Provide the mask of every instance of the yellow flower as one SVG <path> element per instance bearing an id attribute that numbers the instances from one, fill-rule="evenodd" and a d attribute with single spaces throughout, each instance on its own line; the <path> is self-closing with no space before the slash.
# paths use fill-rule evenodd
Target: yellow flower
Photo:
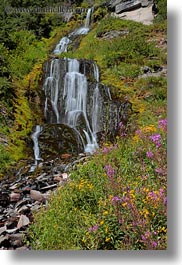
<path id="1" fill-rule="evenodd" d="M 160 232 L 162 232 L 166 233 L 167 231 L 168 230 L 164 227 L 163 226 L 160 230 Z"/>
<path id="2" fill-rule="evenodd" d="M 104 215 L 108 215 L 108 211 L 104 211 L 103 214 Z"/>
<path id="3" fill-rule="evenodd" d="M 104 224 L 104 220 L 102 220 L 101 222 L 100 220 L 100 225 L 103 225 Z"/>
<path id="4" fill-rule="evenodd" d="M 105 242 L 109 242 L 111 240 L 108 236 L 105 240 Z"/>
<path id="5" fill-rule="evenodd" d="M 147 126 L 143 128 L 143 132 L 147 132 L 145 133 L 150 132 L 156 132 L 156 129 L 154 125 L 151 125 Z"/>
<path id="6" fill-rule="evenodd" d="M 128 206 L 127 205 L 126 201 L 125 203 L 122 203 L 123 208 L 124 207 Z"/>

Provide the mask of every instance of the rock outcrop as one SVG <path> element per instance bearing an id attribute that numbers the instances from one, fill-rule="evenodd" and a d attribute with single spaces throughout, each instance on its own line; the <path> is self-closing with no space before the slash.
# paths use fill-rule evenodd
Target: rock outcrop
<path id="1" fill-rule="evenodd" d="M 130 11 L 143 7 L 143 8 L 148 7 L 148 6 L 153 4 L 153 0 L 111 0 L 108 4 L 109 9 L 117 14 L 119 14 L 125 12 Z"/>

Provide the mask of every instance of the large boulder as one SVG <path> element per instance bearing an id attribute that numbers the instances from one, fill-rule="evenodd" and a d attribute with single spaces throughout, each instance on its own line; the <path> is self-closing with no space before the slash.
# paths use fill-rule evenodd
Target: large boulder
<path id="1" fill-rule="evenodd" d="M 132 0 L 134 1 L 129 1 L 121 3 L 115 6 L 115 10 L 116 14 L 118 14 L 124 12 L 133 10 L 141 7 L 141 0 Z"/>

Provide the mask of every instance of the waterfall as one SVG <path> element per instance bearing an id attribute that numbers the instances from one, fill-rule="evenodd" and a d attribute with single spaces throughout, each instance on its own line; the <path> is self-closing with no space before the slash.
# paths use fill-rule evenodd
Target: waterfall
<path id="1" fill-rule="evenodd" d="M 71 127 L 75 128 L 79 125 L 78 120 L 80 116 L 84 119 L 86 130 L 83 130 L 87 141 L 87 144 L 84 146 L 85 152 L 89 152 L 91 153 L 97 149 L 98 145 L 95 136 L 90 127 L 87 115 L 87 94 L 88 86 L 87 79 L 85 75 L 80 73 L 79 70 L 79 61 L 75 59 L 69 59 L 68 62 L 68 71 L 65 76 L 64 85 L 63 99 L 65 103 L 65 123 Z"/>
<path id="2" fill-rule="evenodd" d="M 46 79 L 43 88 L 45 92 L 46 99 L 45 101 L 44 114 L 46 118 L 47 116 L 47 111 L 48 97 L 50 97 L 51 102 L 54 112 L 56 116 L 57 123 L 61 122 L 60 121 L 59 113 L 58 108 L 58 102 L 59 84 L 59 70 L 60 72 L 59 65 L 59 59 L 54 59 L 51 61 L 50 72 L 50 73 L 48 77 Z"/>
<path id="3" fill-rule="evenodd" d="M 91 16 L 94 10 L 93 7 L 88 9 L 86 17 L 84 26 L 81 27 L 73 32 L 71 35 L 85 35 L 89 32 L 90 28 L 90 26 Z"/>
<path id="4" fill-rule="evenodd" d="M 86 64 L 83 60 L 71 59 L 59 59 L 55 58 L 47 62 L 46 75 L 43 88 L 45 94 L 44 113 L 46 123 L 54 127 L 62 124 L 66 126 L 76 133 L 79 139 L 78 140 L 83 146 L 85 152 L 92 153 L 99 147 L 97 141 L 97 133 L 104 130 L 105 118 L 111 113 L 108 113 L 108 102 L 112 99 L 108 88 L 101 87 L 101 91 L 99 91 L 99 70 L 97 64 L 88 60 Z M 67 51 L 68 46 L 72 40 L 72 37 L 88 33 L 91 19 L 91 15 L 94 9 L 89 7 L 86 17 L 84 26 L 83 26 L 69 34 L 68 37 L 63 37 L 56 46 L 53 52 L 56 55 Z M 35 132 L 31 135 L 34 145 L 35 167 L 40 159 L 41 161 L 38 140 L 40 134 L 43 133 L 43 127 L 36 125 Z M 89 71 L 95 80 L 95 82 L 90 83 Z"/>
<path id="5" fill-rule="evenodd" d="M 63 37 L 57 45 L 54 50 L 53 53 L 57 55 L 63 53 L 63 52 L 67 52 L 67 49 L 70 42 L 70 39 L 67 37 Z"/>
<path id="6" fill-rule="evenodd" d="M 39 136 L 42 130 L 42 129 L 40 125 L 36 125 L 34 133 L 31 135 L 32 141 L 33 139 L 34 147 L 34 155 L 35 161 L 34 165 L 30 168 L 30 172 L 33 172 L 35 169 L 38 163 L 38 161 L 40 161 L 43 159 L 40 156 L 40 151 L 38 141 Z"/>
<path id="7" fill-rule="evenodd" d="M 85 35 L 89 32 L 90 28 L 89 29 L 91 17 L 93 11 L 93 7 L 88 9 L 85 21 L 85 25 L 77 29 L 68 35 L 68 37 L 63 37 L 56 46 L 53 52 L 53 54 L 58 55 L 64 52 L 67 52 L 68 46 L 71 42 L 71 37 L 77 35 Z"/>
<path id="8" fill-rule="evenodd" d="M 98 67 L 96 63 L 93 64 L 94 72 L 94 77 L 96 81 L 96 84 L 95 89 L 93 95 L 93 99 L 92 116 L 92 129 L 95 135 L 96 135 L 97 131 L 99 127 L 99 108 L 100 104 L 99 99 L 100 96 L 99 91 L 99 71 Z"/>

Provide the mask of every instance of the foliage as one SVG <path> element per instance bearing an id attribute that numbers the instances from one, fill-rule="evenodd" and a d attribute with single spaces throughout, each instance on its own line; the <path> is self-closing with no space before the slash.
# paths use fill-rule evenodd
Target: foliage
<path id="1" fill-rule="evenodd" d="M 151 124 L 146 125 L 138 129 L 132 137 L 128 137 L 123 133 L 125 128 L 120 123 L 121 133 L 115 145 L 104 145 L 102 149 L 95 154 L 92 159 L 83 165 L 78 165 L 77 170 L 71 172 L 71 180 L 57 191 L 56 195 L 51 198 L 48 208 L 39 212 L 35 217 L 36 221 L 35 225 L 31 228 L 32 244 L 34 249 L 55 249 L 110 250 L 126 249 L 129 250 L 145 250 L 166 249 L 167 240 L 166 236 L 167 222 L 167 197 L 166 176 L 167 172 L 166 165 L 166 129 L 167 123 L 166 119 L 160 119 L 155 125 Z"/>
<path id="2" fill-rule="evenodd" d="M 158 13 L 155 19 L 155 22 L 160 22 L 166 20 L 167 20 L 167 0 L 155 0 L 155 1 L 157 5 Z"/>
<path id="3" fill-rule="evenodd" d="M 3 172 L 6 167 L 7 169 L 7 167 L 11 161 L 10 154 L 7 152 L 2 144 L 0 144 L 0 166 L 1 164 L 0 171 L 0 177 L 1 177 Z"/>

